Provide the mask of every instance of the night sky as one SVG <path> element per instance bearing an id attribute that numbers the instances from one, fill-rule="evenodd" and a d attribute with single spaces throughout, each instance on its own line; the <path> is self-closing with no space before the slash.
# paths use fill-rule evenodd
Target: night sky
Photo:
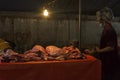
<path id="1" fill-rule="evenodd" d="M 49 3 L 52 2 L 53 2 L 53 3 L 49 5 L 49 8 L 53 10 L 51 11 L 58 12 L 65 12 L 74 13 L 78 13 L 78 0 L 0 0 L 0 11 L 18 11 L 25 12 L 23 11 L 30 12 L 34 12 L 32 11 L 36 12 L 34 11 L 38 12 L 44 8 L 42 7 Z M 113 11 L 115 16 L 120 16 L 120 0 L 91 0 L 90 4 L 89 1 L 90 0 L 82 0 L 82 14 L 84 14 L 95 15 L 96 11 L 102 8 L 107 6 L 110 7 Z"/>
<path id="2" fill-rule="evenodd" d="M 40 10 L 38 9 L 42 6 L 42 2 L 43 4 L 45 0 L 0 0 L 0 11 L 35 11 Z"/>

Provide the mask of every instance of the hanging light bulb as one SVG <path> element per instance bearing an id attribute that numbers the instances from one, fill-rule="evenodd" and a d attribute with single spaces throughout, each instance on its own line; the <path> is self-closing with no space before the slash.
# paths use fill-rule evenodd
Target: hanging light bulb
<path id="1" fill-rule="evenodd" d="M 46 9 L 44 9 L 43 14 L 44 16 L 48 16 L 49 14 L 48 10 Z"/>

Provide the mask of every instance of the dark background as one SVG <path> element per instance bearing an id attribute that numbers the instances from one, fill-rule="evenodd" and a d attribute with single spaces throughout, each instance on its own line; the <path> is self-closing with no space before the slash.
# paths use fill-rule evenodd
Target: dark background
<path id="1" fill-rule="evenodd" d="M 79 0 L 0 0 L 0 11 L 20 11 L 24 12 L 22 11 L 29 12 L 37 12 L 41 11 L 42 8 L 45 7 L 49 8 L 51 10 L 55 13 L 67 13 L 78 14 L 78 8 Z M 107 6 L 108 7 L 110 7 L 114 12 L 115 16 L 120 16 L 120 10 L 119 12 L 120 6 L 120 0 L 81 0 L 82 4 L 81 2 L 82 6 L 82 14 L 96 15 L 95 14 L 95 12 L 100 9 Z"/>

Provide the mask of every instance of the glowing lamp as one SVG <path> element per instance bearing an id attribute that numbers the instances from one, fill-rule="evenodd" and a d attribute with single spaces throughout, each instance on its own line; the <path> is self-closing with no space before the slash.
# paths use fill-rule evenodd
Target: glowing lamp
<path id="1" fill-rule="evenodd" d="M 45 16 L 48 16 L 49 14 L 47 9 L 46 8 L 43 12 L 44 17 Z"/>

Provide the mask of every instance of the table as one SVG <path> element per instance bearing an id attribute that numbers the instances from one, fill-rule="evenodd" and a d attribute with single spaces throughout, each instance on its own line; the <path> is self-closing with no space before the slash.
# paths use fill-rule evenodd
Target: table
<path id="1" fill-rule="evenodd" d="M 88 59 L 80 60 L 73 60 L 57 61 L 44 61 L 30 62 L 8 63 L 0 63 L 0 80 L 101 80 L 101 61 L 91 56 L 87 55 L 86 54 L 87 58 Z"/>

